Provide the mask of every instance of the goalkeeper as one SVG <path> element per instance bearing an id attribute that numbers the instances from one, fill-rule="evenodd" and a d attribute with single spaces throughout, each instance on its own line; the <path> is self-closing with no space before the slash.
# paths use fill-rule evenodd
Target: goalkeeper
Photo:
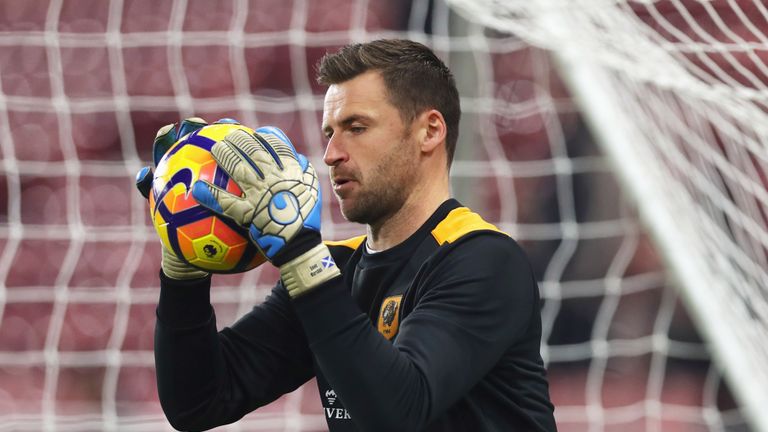
<path id="1" fill-rule="evenodd" d="M 163 252 L 155 341 L 158 389 L 163 409 L 175 429 L 202 430 L 233 422 L 315 378 L 330 431 L 556 431 L 540 349 L 541 329 L 538 288 L 526 256 L 514 240 L 450 197 L 449 170 L 457 140 L 460 111 L 458 94 L 451 72 L 426 46 L 406 40 L 383 40 L 348 46 L 323 58 L 319 64 L 318 81 L 327 86 L 321 127 L 326 139 L 324 160 L 344 218 L 366 225 L 366 235 L 340 242 L 323 242 L 320 235 L 321 201 L 316 172 L 278 128 L 258 128 L 255 135 L 235 130 L 211 149 L 220 166 L 242 187 L 243 197 L 235 196 L 200 180 L 191 189 L 197 202 L 249 229 L 251 238 L 282 276 L 266 300 L 219 333 L 210 299 L 211 276 Z M 199 118 L 161 129 L 155 142 L 155 159 L 180 135 L 205 125 Z M 139 189 L 146 193 L 152 172 L 145 168 L 138 177 Z"/>

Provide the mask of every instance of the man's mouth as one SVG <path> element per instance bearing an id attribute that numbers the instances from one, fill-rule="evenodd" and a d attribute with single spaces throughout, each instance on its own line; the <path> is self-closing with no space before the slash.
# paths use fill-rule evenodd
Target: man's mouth
<path id="1" fill-rule="evenodd" d="M 345 177 L 337 177 L 332 179 L 332 183 L 333 189 L 336 194 L 342 194 L 348 192 L 355 182 L 355 180 L 351 178 Z"/>

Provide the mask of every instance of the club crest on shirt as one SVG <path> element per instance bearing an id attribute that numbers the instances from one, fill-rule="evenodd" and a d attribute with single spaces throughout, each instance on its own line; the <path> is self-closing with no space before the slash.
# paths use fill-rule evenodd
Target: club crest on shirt
<path id="1" fill-rule="evenodd" d="M 386 297 L 382 302 L 378 319 L 378 331 L 389 340 L 390 340 L 397 334 L 399 325 L 399 308 L 402 297 L 402 295 Z"/>

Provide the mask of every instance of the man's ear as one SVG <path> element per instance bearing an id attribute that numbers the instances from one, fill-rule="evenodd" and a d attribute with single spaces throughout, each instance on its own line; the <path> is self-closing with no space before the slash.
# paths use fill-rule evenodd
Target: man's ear
<path id="1" fill-rule="evenodd" d="M 420 122 L 424 129 L 423 138 L 421 144 L 421 152 L 432 153 L 440 144 L 445 143 L 447 134 L 447 127 L 443 116 L 437 109 L 431 109 L 424 112 L 420 115 Z"/>

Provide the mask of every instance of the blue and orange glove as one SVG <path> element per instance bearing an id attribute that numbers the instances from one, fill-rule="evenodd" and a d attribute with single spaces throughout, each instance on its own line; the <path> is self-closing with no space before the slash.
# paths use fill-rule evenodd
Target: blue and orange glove
<path id="1" fill-rule="evenodd" d="M 177 128 L 175 124 L 166 125 L 159 129 L 153 142 L 153 162 L 155 167 L 165 154 L 178 139 L 207 125 L 204 119 L 195 117 L 184 119 Z M 206 277 L 209 273 L 193 267 L 182 260 L 163 245 L 161 267 L 164 274 L 170 278 L 180 280 Z M 154 175 L 150 166 L 145 166 L 136 174 L 136 187 L 144 198 L 148 198 L 152 187 Z"/>
<path id="2" fill-rule="evenodd" d="M 242 190 L 244 196 L 236 196 L 206 181 L 197 181 L 192 188 L 192 194 L 200 204 L 248 229 L 251 239 L 271 262 L 280 269 L 282 280 L 291 297 L 294 298 L 341 274 L 327 247 L 322 242 L 320 232 L 321 197 L 318 177 L 313 167 L 303 155 L 298 154 L 288 138 L 280 129 L 273 127 L 261 127 L 252 134 L 242 130 L 233 131 L 212 147 L 211 152 L 218 164 Z"/>

